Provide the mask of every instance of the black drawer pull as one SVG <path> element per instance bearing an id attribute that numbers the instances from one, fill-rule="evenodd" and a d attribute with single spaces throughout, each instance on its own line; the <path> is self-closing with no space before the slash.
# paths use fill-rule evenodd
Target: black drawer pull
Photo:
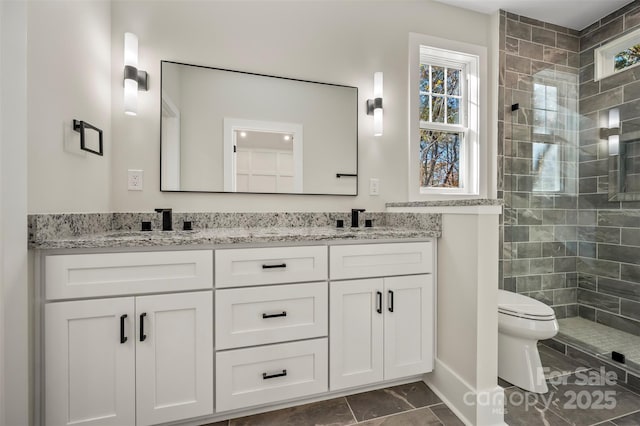
<path id="1" fill-rule="evenodd" d="M 390 290 L 388 291 L 389 297 L 390 297 L 388 310 L 393 313 L 394 311 L 394 292 Z"/>
<path id="2" fill-rule="evenodd" d="M 274 314 L 269 314 L 263 313 L 262 316 L 263 319 L 273 318 L 280 317 L 286 317 L 288 312 L 284 311 L 282 313 Z"/>
<path id="3" fill-rule="evenodd" d="M 286 263 L 281 263 L 283 264 L 277 264 L 271 265 L 263 264 L 262 267 L 264 269 L 284 268 L 286 268 Z"/>
<path id="4" fill-rule="evenodd" d="M 146 313 L 142 313 L 140 316 L 140 340 L 141 342 L 145 341 L 147 337 L 144 332 L 144 319 L 147 315 Z"/>
<path id="5" fill-rule="evenodd" d="M 129 339 L 125 336 L 125 319 L 127 318 L 127 314 L 123 314 L 120 318 L 120 343 L 123 344 Z"/>
<path id="6" fill-rule="evenodd" d="M 281 373 L 279 373 L 268 375 L 267 373 L 263 373 L 263 380 L 265 380 L 278 377 L 283 377 L 287 375 L 287 370 L 285 369 L 283 369 Z"/>
<path id="7" fill-rule="evenodd" d="M 376 293 L 376 309 L 377 313 L 382 314 L 382 292 L 378 291 Z"/>

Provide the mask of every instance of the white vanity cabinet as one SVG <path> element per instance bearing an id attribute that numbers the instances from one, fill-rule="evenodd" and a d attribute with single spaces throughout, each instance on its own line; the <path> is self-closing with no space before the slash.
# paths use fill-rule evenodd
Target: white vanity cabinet
<path id="1" fill-rule="evenodd" d="M 327 276 L 328 246 L 300 246 L 217 250 L 215 254 L 216 278 L 216 411 L 222 412 L 322 393 L 328 391 L 328 299 Z"/>
<path id="2" fill-rule="evenodd" d="M 425 373 L 433 370 L 434 334 L 434 317 L 433 247 L 431 242 L 416 243 L 345 245 L 331 247 L 330 320 L 330 389 L 335 390 L 353 387 Z M 361 279 L 341 279 L 367 276 L 376 277 Z"/>
<path id="3" fill-rule="evenodd" d="M 48 425 L 152 425 L 213 414 L 213 290 L 200 291 L 51 302 L 44 305 L 44 380 L 45 400 L 44 423 Z M 50 256 L 45 257 L 45 276 L 66 276 L 55 269 L 73 264 L 77 275 L 86 277 L 88 268 L 95 278 L 102 277 L 98 282 L 98 294 L 117 288 L 122 289 L 122 273 L 133 283 L 131 293 L 135 294 L 140 284 L 162 279 L 161 290 L 171 290 L 171 282 L 159 273 L 163 268 L 171 277 L 173 265 L 180 264 L 183 279 L 177 279 L 176 290 L 212 288 L 212 280 L 206 281 L 207 273 L 195 274 L 199 279 L 193 277 L 196 269 L 213 271 L 212 251 L 182 251 L 178 257 L 167 256 L 167 252 L 149 252 L 137 257 L 147 262 L 134 265 L 122 252 L 115 258 L 109 254 L 67 255 L 60 259 Z M 45 294 L 57 294 L 55 288 L 61 280 L 45 281 Z M 95 272 L 106 264 L 111 271 L 101 275 Z M 91 288 L 83 288 L 82 296 L 91 296 Z M 89 286 L 91 281 L 85 279 L 82 285 Z M 192 281 L 185 286 L 185 277 Z M 194 269 L 186 265 L 200 265 Z"/>

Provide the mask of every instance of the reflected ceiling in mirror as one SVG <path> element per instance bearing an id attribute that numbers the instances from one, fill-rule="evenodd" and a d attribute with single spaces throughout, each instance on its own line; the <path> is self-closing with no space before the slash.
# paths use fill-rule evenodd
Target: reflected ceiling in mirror
<path id="1" fill-rule="evenodd" d="M 358 146 L 357 135 L 357 87 L 314 82 L 162 61 L 161 118 L 161 190 L 187 192 L 225 192 L 342 195 L 357 195 Z"/>

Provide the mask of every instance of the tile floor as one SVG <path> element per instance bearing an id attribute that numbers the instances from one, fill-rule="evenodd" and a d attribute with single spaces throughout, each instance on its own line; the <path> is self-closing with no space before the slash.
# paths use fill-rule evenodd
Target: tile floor
<path id="1" fill-rule="evenodd" d="M 549 425 L 554 426 L 589 426 L 593 425 L 614 426 L 640 426 L 640 395 L 617 384 L 612 380 L 608 383 L 604 382 L 599 371 L 579 362 L 543 345 L 539 346 L 543 366 L 549 367 L 548 378 L 549 390 L 546 394 L 540 395 L 527 392 L 500 379 L 499 384 L 505 388 L 505 422 L 511 426 Z"/>
<path id="2" fill-rule="evenodd" d="M 625 354 L 628 366 L 635 370 L 640 371 L 640 336 L 633 335 L 580 317 L 572 317 L 558 320 L 560 330 L 557 339 L 575 344 L 580 347 L 585 346 L 598 355 L 610 358 L 611 351 L 615 351 Z"/>
<path id="3" fill-rule="evenodd" d="M 498 383 L 505 388 L 505 423 L 510 426 L 593 426 L 640 426 L 640 394 L 614 383 L 603 383 L 599 370 L 591 367 L 586 363 L 566 356 L 544 345 L 540 345 L 540 353 L 543 366 L 550 368 L 546 375 L 550 391 L 542 395 L 529 393 L 500 379 Z M 340 426 L 347 425 L 380 426 L 420 426 L 433 425 L 458 426 L 463 424 L 422 381 L 408 384 L 343 397 L 216 423 L 206 426 L 318 426 L 323 425 Z"/>
<path id="4" fill-rule="evenodd" d="M 284 409 L 215 423 L 205 426 L 319 426 L 324 425 L 339 426 L 348 425 L 377 426 L 422 426 L 430 425 L 463 426 L 463 424 L 422 381 L 382 389 Z"/>

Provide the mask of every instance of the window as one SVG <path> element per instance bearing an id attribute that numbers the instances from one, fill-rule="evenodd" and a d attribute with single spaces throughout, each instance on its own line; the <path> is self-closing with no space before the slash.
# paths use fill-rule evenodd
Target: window
<path id="1" fill-rule="evenodd" d="M 595 69 L 595 79 L 596 81 L 637 65 L 640 63 L 640 28 L 624 36 L 618 38 L 598 48 L 594 51 Z"/>
<path id="2" fill-rule="evenodd" d="M 479 89 L 479 55 L 484 48 L 411 33 L 410 40 L 410 115 L 410 182 L 409 195 L 411 200 L 418 200 L 433 194 L 452 194 L 469 195 L 478 194 Z"/>

